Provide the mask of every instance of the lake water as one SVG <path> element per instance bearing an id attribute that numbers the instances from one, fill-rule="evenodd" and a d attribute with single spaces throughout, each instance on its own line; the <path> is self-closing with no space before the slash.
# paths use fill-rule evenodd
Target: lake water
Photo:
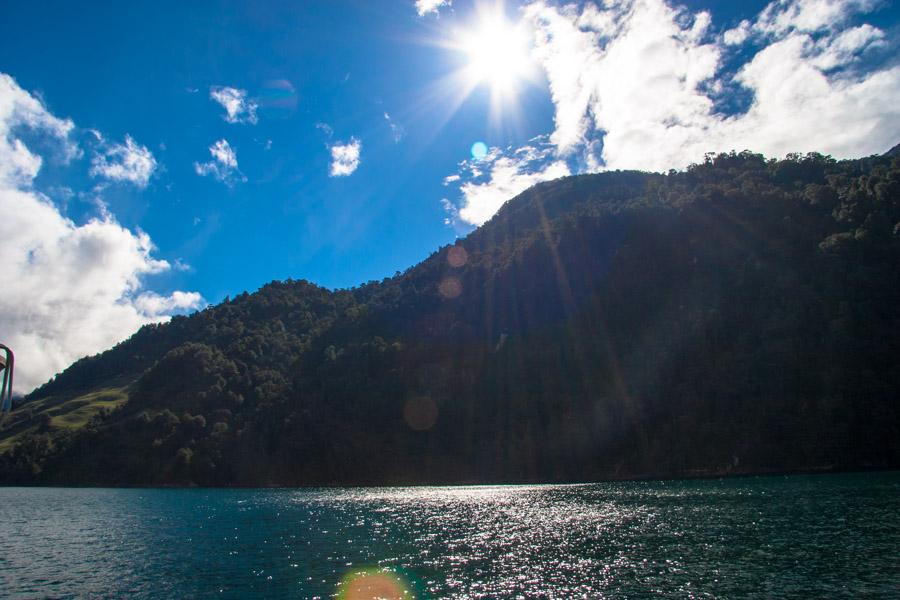
<path id="1" fill-rule="evenodd" d="M 771 477 L 697 481 L 605 483 L 592 485 L 286 490 L 64 489 L 0 488 L 0 597 L 281 598 L 334 598 L 341 580 L 345 597 L 352 596 L 355 574 L 390 578 L 419 598 L 587 598 L 900 597 L 900 473 Z"/>

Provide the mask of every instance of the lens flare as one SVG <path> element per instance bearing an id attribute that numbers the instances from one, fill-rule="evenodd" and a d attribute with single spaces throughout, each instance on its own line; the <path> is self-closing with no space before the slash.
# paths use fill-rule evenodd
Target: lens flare
<path id="1" fill-rule="evenodd" d="M 337 599 L 342 600 L 409 600 L 415 598 L 406 584 L 394 573 L 390 571 L 371 570 L 350 572 L 345 576 L 339 585 Z"/>
<path id="2" fill-rule="evenodd" d="M 484 142 L 478 141 L 472 145 L 471 149 L 471 153 L 473 158 L 478 161 L 482 160 L 486 157 L 488 153 L 488 147 Z"/>
<path id="3" fill-rule="evenodd" d="M 439 411 L 437 405 L 434 400 L 426 396 L 411 398 L 405 403 L 403 413 L 404 419 L 409 427 L 416 431 L 426 431 L 431 429 L 435 424 L 437 420 Z"/>
<path id="4" fill-rule="evenodd" d="M 298 96 L 295 88 L 290 82 L 284 79 L 266 81 L 264 85 L 256 99 L 262 112 L 268 117 L 281 118 L 286 118 L 292 115 L 296 109 L 298 101 Z"/>
<path id="5" fill-rule="evenodd" d="M 440 282 L 438 289 L 439 293 L 446 299 L 456 299 L 462 292 L 462 284 L 458 278 L 452 276 L 444 279 Z"/>
<path id="6" fill-rule="evenodd" d="M 447 253 L 447 260 L 450 265 L 455 268 L 459 268 L 465 265 L 468 259 L 468 255 L 465 249 L 461 246 L 452 246 Z"/>

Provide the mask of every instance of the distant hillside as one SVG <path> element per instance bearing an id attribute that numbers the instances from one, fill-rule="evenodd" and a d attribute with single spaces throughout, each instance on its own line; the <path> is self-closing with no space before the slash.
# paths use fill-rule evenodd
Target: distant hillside
<path id="1" fill-rule="evenodd" d="M 80 360 L 35 392 L 8 417 L 0 434 L 0 483 L 128 485 L 291 485 L 456 482 L 580 481 L 609 478 L 900 467 L 900 158 L 896 154 L 842 162 L 818 155 L 793 156 L 779 162 L 743 152 L 714 157 L 679 174 L 615 172 L 566 178 L 536 186 L 511 200 L 486 225 L 395 278 L 333 292 L 303 281 L 275 282 L 169 324 L 146 327 L 108 352 Z"/>

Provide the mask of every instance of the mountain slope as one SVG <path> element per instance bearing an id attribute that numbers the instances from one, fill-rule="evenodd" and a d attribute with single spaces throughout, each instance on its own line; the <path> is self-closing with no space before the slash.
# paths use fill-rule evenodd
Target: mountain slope
<path id="1" fill-rule="evenodd" d="M 488 224 L 397 277 L 334 293 L 303 281 L 276 282 L 169 324 L 144 328 L 114 349 L 78 362 L 27 398 L 0 434 L 0 481 L 25 483 L 259 485 L 586 480 L 602 478 L 900 466 L 900 351 L 900 157 L 886 156 L 839 162 L 819 155 L 793 156 L 781 162 L 744 152 L 714 157 L 683 172 L 666 175 L 624 172 L 572 177 L 536 186 L 507 203 Z M 59 427 L 41 406 L 65 406 L 102 389 L 119 389 L 129 400 L 91 414 L 80 427 Z"/>

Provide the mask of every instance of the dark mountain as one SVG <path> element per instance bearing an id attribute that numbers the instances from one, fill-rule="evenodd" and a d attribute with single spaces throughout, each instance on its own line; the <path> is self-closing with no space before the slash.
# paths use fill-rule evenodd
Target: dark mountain
<path id="1" fill-rule="evenodd" d="M 605 478 L 900 467 L 900 157 L 888 155 L 841 162 L 815 154 L 774 161 L 747 152 L 715 156 L 678 174 L 616 172 L 567 178 L 538 185 L 511 200 L 489 223 L 402 274 L 350 290 L 330 291 L 304 281 L 276 282 L 164 325 L 148 326 L 107 352 L 77 362 L 29 396 L 0 430 L 0 481 L 7 483 L 142 485 L 283 485 L 457 482 L 581 481 Z"/>

